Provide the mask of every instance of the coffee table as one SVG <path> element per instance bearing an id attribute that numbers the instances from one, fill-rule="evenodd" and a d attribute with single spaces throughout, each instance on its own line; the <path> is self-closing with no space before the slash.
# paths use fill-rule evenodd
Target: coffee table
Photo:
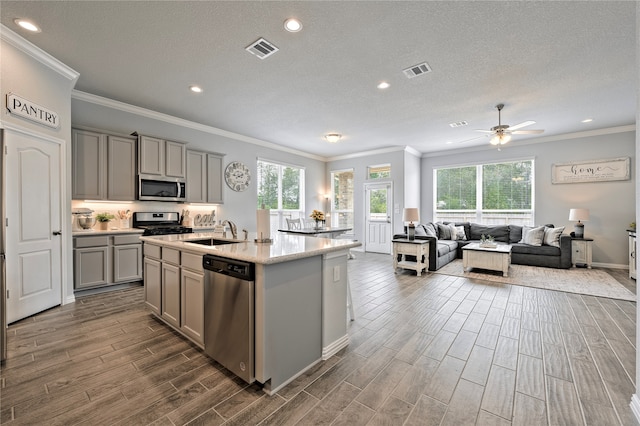
<path id="1" fill-rule="evenodd" d="M 504 277 L 508 277 L 508 272 L 511 261 L 511 245 L 503 244 L 493 248 L 481 247 L 479 243 L 470 243 L 462 248 L 463 258 L 463 268 L 465 271 L 469 268 L 477 268 L 498 271 L 502 271 Z"/>

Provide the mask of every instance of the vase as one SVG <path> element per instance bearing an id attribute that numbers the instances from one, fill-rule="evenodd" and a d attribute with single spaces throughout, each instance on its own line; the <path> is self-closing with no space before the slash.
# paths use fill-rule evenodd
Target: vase
<path id="1" fill-rule="evenodd" d="M 321 224 L 319 220 L 317 220 L 315 221 L 315 225 L 314 229 L 317 230 L 321 229 Z"/>
<path id="2" fill-rule="evenodd" d="M 98 229 L 103 230 L 108 230 L 109 222 L 110 221 L 106 221 L 104 222 L 98 222 Z"/>

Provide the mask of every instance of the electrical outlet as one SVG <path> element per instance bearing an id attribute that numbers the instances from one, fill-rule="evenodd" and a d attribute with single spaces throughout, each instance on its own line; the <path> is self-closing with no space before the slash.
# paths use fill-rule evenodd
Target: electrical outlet
<path id="1" fill-rule="evenodd" d="M 333 278 L 334 282 L 336 282 L 340 281 L 340 266 L 336 265 L 338 266 L 334 266 L 333 271 Z"/>

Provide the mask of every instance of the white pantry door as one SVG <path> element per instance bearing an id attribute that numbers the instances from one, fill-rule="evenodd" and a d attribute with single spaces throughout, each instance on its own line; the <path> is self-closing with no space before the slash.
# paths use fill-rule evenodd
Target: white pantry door
<path id="1" fill-rule="evenodd" d="M 6 238 L 6 252 L 7 324 L 61 304 L 62 299 L 61 284 L 61 259 L 62 243 L 60 235 L 61 225 L 61 145 L 38 135 L 6 129 L 4 131 L 6 176 L 5 207 L 7 221 L 4 225 Z"/>
<path id="2" fill-rule="evenodd" d="M 391 253 L 392 225 L 391 220 L 392 192 L 390 183 L 382 184 L 365 184 L 365 210 L 366 214 L 365 223 L 366 228 L 365 245 L 365 251 L 389 254 Z"/>

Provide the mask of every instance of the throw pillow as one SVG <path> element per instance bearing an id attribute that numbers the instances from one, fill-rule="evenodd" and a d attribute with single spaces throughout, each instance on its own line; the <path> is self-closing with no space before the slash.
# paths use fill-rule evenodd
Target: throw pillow
<path id="1" fill-rule="evenodd" d="M 464 226 L 455 226 L 456 236 L 456 240 L 460 240 L 463 241 L 467 240 L 465 232 Z"/>
<path id="2" fill-rule="evenodd" d="M 451 223 L 448 224 L 448 225 L 451 237 L 451 240 L 457 240 L 457 230 L 455 225 Z"/>
<path id="3" fill-rule="evenodd" d="M 424 226 L 426 233 L 426 235 L 432 237 L 436 238 L 438 237 L 436 228 L 435 227 L 433 223 L 430 222 L 425 225 Z"/>
<path id="4" fill-rule="evenodd" d="M 415 226 L 415 235 L 418 236 L 426 236 L 427 234 L 423 224 L 418 224 L 416 225 Z M 407 228 L 408 230 L 408 225 Z"/>
<path id="5" fill-rule="evenodd" d="M 545 226 L 544 233 L 544 244 L 549 246 L 560 247 L 559 239 L 564 230 L 564 227 L 552 228 Z"/>
<path id="6" fill-rule="evenodd" d="M 438 229 L 439 239 L 444 240 L 451 240 L 452 238 L 451 233 L 451 229 L 449 226 L 442 223 L 441 222 L 437 222 Z"/>
<path id="7" fill-rule="evenodd" d="M 526 226 L 523 226 L 522 231 L 522 240 L 519 242 L 521 243 L 534 246 L 541 246 L 543 242 L 544 238 L 544 233 L 545 227 L 543 226 L 538 227 L 534 228 Z"/>

